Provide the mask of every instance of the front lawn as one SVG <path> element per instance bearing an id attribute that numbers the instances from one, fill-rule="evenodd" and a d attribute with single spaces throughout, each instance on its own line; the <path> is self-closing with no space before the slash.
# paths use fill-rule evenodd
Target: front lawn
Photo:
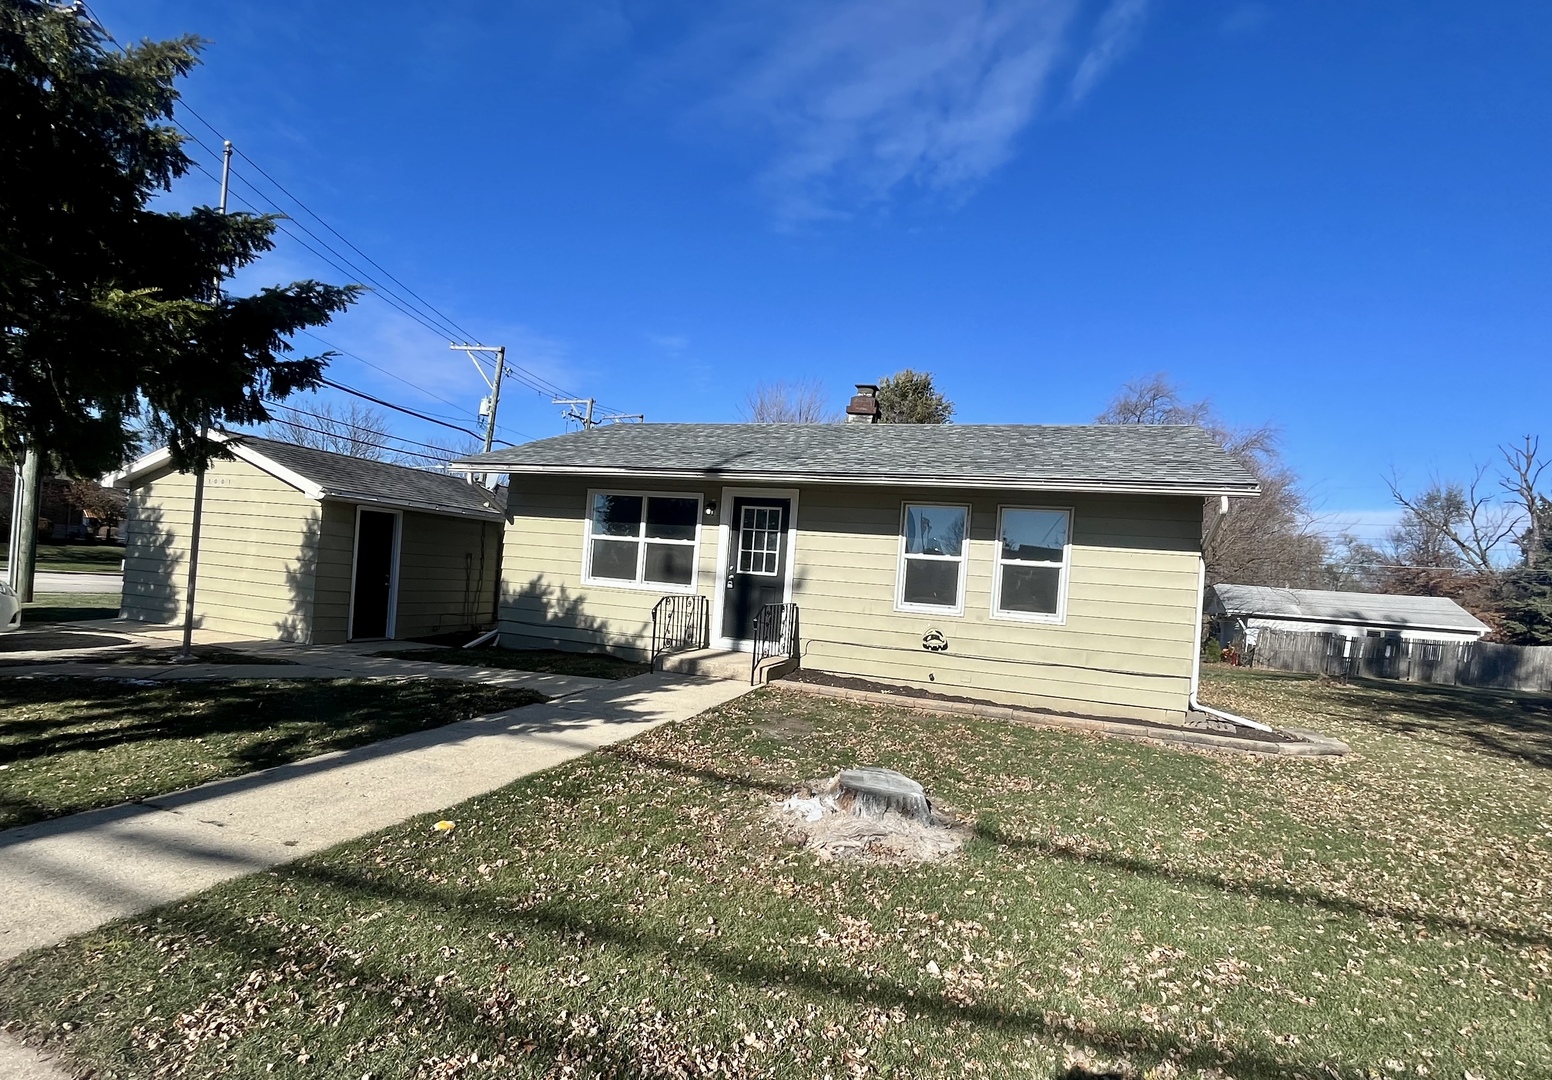
<path id="1" fill-rule="evenodd" d="M 372 654 L 379 657 L 434 662 L 459 665 L 616 680 L 646 673 L 651 666 L 602 653 L 582 653 L 557 650 L 518 650 L 487 647 L 472 649 L 434 647 L 415 650 L 385 650 Z"/>
<path id="2" fill-rule="evenodd" d="M 69 572 L 116 573 L 122 569 L 125 553 L 125 546 L 114 544 L 38 544 L 35 569 L 46 572 Z M 0 540 L 0 563 L 6 561 L 8 544 Z"/>
<path id="3" fill-rule="evenodd" d="M 34 600 L 22 606 L 22 626 L 52 622 L 115 619 L 120 614 L 121 596 L 116 593 L 34 593 Z"/>
<path id="4" fill-rule="evenodd" d="M 452 808 L 453 831 L 433 832 L 432 815 L 21 958 L 0 973 L 0 1018 L 32 1041 L 63 1045 L 92 1075 L 265 1077 L 828 1076 L 1238 1077 L 1259 1080 L 1340 1077 L 1513 1078 L 1552 1075 L 1552 773 L 1536 759 L 1545 713 L 1386 689 L 1213 671 L 1209 699 L 1269 720 L 1316 727 L 1351 743 L 1346 759 L 1300 760 L 1200 753 L 983 720 L 856 705 L 773 688 Z M 855 763 L 882 763 L 913 775 L 978 833 L 956 862 L 912 868 L 817 862 L 766 824 L 768 803 L 797 783 Z"/>
<path id="5" fill-rule="evenodd" d="M 0 679 L 0 829 L 153 795 L 544 700 L 529 690 L 485 687 L 459 681 L 425 680 L 362 681 L 354 680 L 179 682 L 138 685 L 115 679 Z"/>

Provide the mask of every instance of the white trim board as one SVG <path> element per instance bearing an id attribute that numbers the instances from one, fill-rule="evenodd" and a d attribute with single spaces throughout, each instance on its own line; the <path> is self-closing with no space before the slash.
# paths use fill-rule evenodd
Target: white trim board
<path id="1" fill-rule="evenodd" d="M 710 638 L 713 647 L 730 650 L 752 651 L 753 642 L 723 637 L 721 631 L 723 623 L 726 591 L 725 584 L 730 565 L 731 517 L 734 499 L 741 497 L 753 498 L 788 499 L 790 504 L 786 525 L 787 552 L 783 602 L 791 604 L 794 586 L 798 532 L 799 492 L 796 488 L 739 487 L 723 487 L 719 496 L 719 510 L 717 572 L 713 583 L 714 593 L 712 604 Z"/>
<path id="2" fill-rule="evenodd" d="M 347 611 L 347 642 L 356 640 L 354 632 L 354 604 L 356 587 L 361 515 L 363 511 L 393 515 L 395 519 L 393 535 L 393 550 L 390 572 L 388 607 L 384 638 L 363 640 L 394 640 L 396 636 L 396 625 L 402 551 L 403 511 L 376 507 L 365 507 L 358 505 L 355 512 L 352 541 L 352 557 L 350 567 L 350 587 Z M 316 594 L 313 602 L 316 609 Z"/>

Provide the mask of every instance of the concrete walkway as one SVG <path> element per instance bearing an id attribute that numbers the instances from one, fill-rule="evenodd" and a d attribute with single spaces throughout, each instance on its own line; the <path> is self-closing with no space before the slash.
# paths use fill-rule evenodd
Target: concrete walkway
<path id="1" fill-rule="evenodd" d="M 666 723 L 685 719 L 749 692 L 748 684 L 653 674 L 588 687 L 564 698 L 330 754 L 156 798 L 0 832 L 0 961 L 240 876 L 274 866 L 486 792 Z M 64 1075 L 31 1050 L 0 1034 L 0 1076 L 50 1078 Z M 291 677 L 292 669 L 270 666 L 264 677 Z M 450 666 L 427 665 L 446 678 Z"/>

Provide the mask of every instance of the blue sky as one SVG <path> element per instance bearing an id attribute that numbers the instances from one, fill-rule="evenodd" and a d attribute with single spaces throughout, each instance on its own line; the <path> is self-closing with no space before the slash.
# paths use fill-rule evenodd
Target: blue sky
<path id="1" fill-rule="evenodd" d="M 1392 517 L 1384 477 L 1462 476 L 1524 433 L 1546 434 L 1552 362 L 1552 6 L 1532 3 L 1083 0 L 779 0 L 736 3 L 400 3 L 93 0 L 91 7 L 120 40 L 197 33 L 212 43 L 182 92 L 195 110 L 339 232 L 452 319 L 547 381 L 649 420 L 733 420 L 746 393 L 761 381 L 815 379 L 839 407 L 852 384 L 908 366 L 932 371 L 965 422 L 1088 422 L 1123 381 L 1162 370 L 1236 424 L 1274 423 L 1323 512 L 1373 533 Z M 401 403 L 469 421 L 483 387 L 466 357 L 382 301 L 369 297 L 322 336 L 422 389 L 342 356 L 331 376 Z M 501 409 L 504 438 L 543 437 L 566 429 L 548 398 L 509 383 Z M 286 237 L 251 281 L 344 276 Z M 214 184 L 195 172 L 176 198 L 214 203 Z M 417 438 L 431 430 L 407 419 L 400 432 Z M 241 158 L 238 176 L 267 185 Z"/>

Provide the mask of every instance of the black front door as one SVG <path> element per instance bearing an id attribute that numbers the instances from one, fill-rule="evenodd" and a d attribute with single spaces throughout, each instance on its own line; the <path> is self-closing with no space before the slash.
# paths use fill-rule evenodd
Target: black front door
<path id="1" fill-rule="evenodd" d="M 395 537 L 396 515 L 377 511 L 361 510 L 358 521 L 356 543 L 351 634 L 356 640 L 389 637 L 389 619 L 393 571 L 395 560 Z"/>
<path id="2" fill-rule="evenodd" d="M 735 642 L 752 640 L 754 621 L 763 605 L 784 602 L 787 575 L 787 551 L 791 499 L 740 497 L 733 500 L 732 527 L 723 609 L 722 636 Z"/>

